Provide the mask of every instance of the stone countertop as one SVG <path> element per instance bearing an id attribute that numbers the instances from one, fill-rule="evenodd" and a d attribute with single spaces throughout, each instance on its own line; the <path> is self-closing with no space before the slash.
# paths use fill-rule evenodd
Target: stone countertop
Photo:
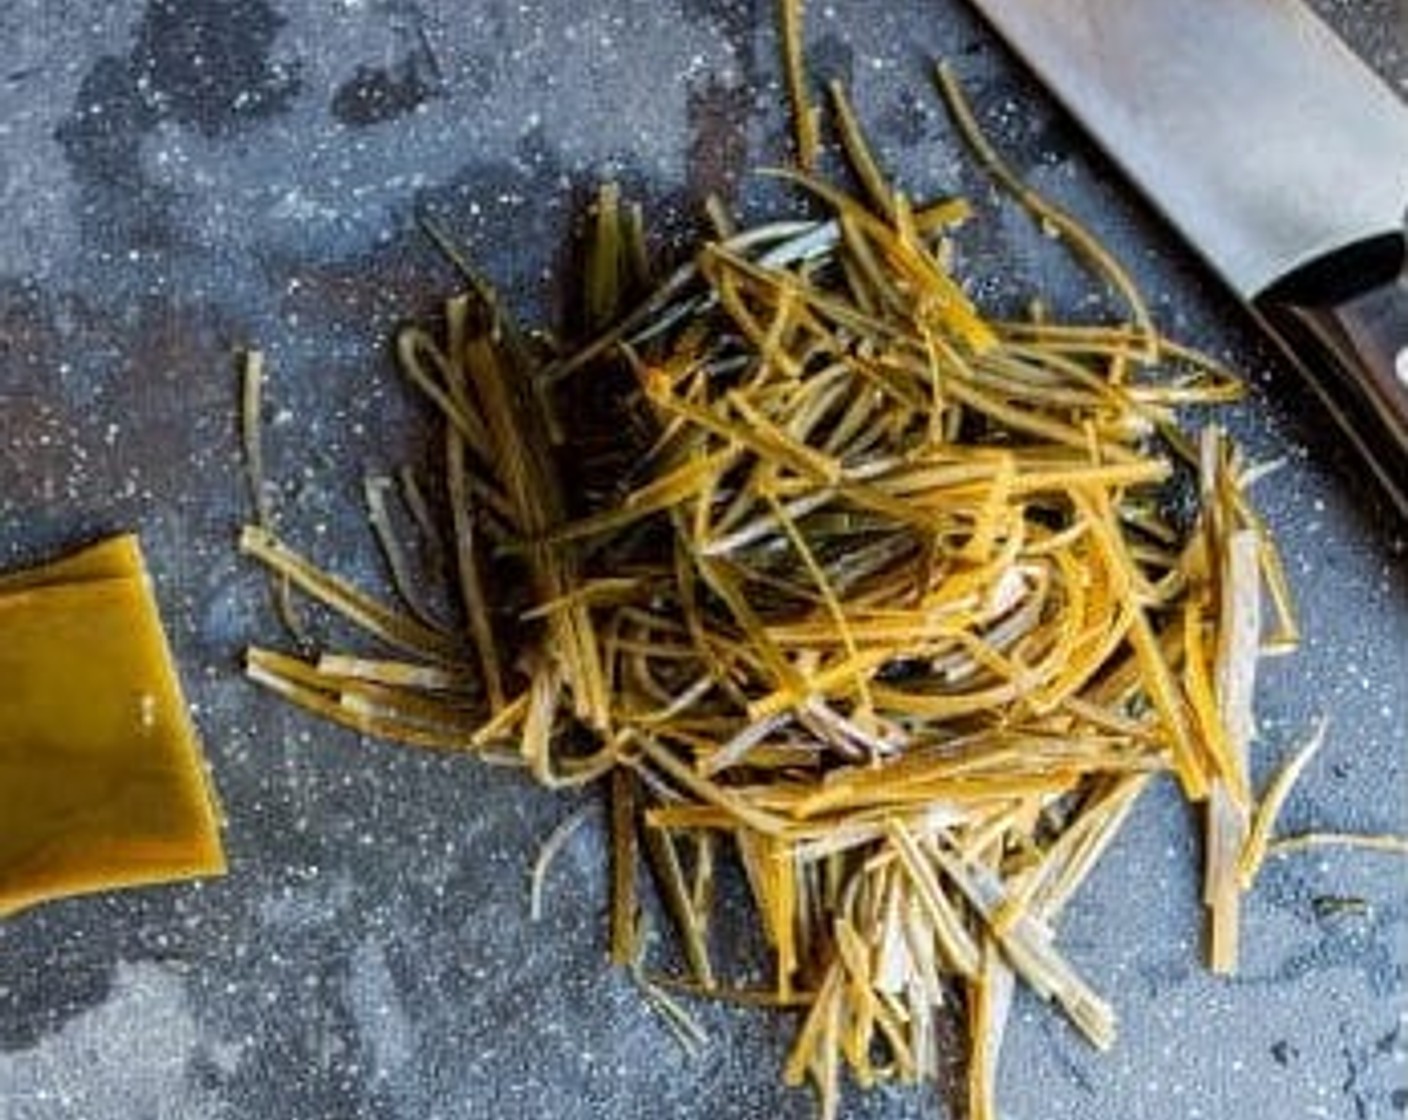
<path id="1" fill-rule="evenodd" d="M 615 177 L 640 199 L 666 248 L 698 228 L 703 194 L 768 205 L 749 168 L 783 159 L 786 135 L 770 4 L 762 0 L 597 0 L 453 3 L 448 0 L 7 0 L 0 16 L 0 565 L 36 560 L 118 529 L 138 528 L 228 819 L 228 878 L 54 903 L 0 924 L 0 1119 L 224 1118 L 810 1117 L 812 1098 L 778 1083 L 791 1025 L 758 1012 L 700 1007 L 709 1044 L 691 1060 L 604 956 L 606 886 L 591 823 L 559 856 L 543 920 L 529 923 L 527 877 L 542 839 L 577 803 L 478 762 L 388 747 L 319 724 L 243 682 L 241 646 L 278 634 L 262 575 L 235 555 L 234 534 L 248 512 L 238 450 L 236 349 L 258 343 L 269 357 L 267 456 L 281 531 L 328 567 L 371 584 L 382 578 L 358 502 L 361 471 L 428 461 L 431 418 L 393 374 L 385 339 L 403 315 L 434 310 L 454 278 L 414 225 L 417 213 L 437 215 L 528 319 L 555 313 L 565 234 L 596 182 Z M 1286 808 L 1285 826 L 1408 831 L 1408 569 L 1404 531 L 1244 317 L 958 0 L 809 3 L 809 57 L 818 74 L 845 78 L 885 160 L 914 194 L 962 189 L 982 210 L 971 271 L 997 261 L 1023 278 L 983 287 L 993 299 L 1044 291 L 1059 305 L 1080 307 L 1092 288 L 967 162 L 931 88 L 930 60 L 952 58 L 996 138 L 1031 181 L 1070 207 L 1129 261 L 1166 327 L 1244 369 L 1253 391 L 1229 422 L 1256 458 L 1286 458 L 1259 498 L 1285 549 L 1308 636 L 1302 651 L 1264 670 L 1258 772 L 1264 776 L 1325 712 L 1332 734 Z M 1051 1010 L 1020 997 L 1004 1054 L 1001 1101 L 1012 1120 L 1223 1120 L 1251 1116 L 1389 1120 L 1408 1111 L 1408 878 L 1387 857 L 1330 852 L 1275 861 L 1246 902 L 1242 975 L 1216 980 L 1202 969 L 1194 821 L 1166 784 L 1149 795 L 1061 925 L 1061 945 L 1118 1007 L 1122 1038 L 1108 1057 L 1091 1052 Z M 1400 0 L 1343 0 L 1319 6 L 1400 91 L 1408 85 L 1408 15 Z M 847 1094 L 849 1117 L 943 1115 L 931 1088 Z M 1317 899 L 1360 895 L 1366 908 L 1331 914 Z"/>

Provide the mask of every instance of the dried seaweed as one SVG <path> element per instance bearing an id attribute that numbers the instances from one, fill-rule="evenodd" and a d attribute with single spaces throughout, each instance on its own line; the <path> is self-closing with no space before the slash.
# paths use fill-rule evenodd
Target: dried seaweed
<path id="1" fill-rule="evenodd" d="M 251 650 L 250 676 L 331 719 L 392 740 L 514 757 L 545 785 L 609 783 L 610 949 L 689 1048 L 702 1039 L 670 991 L 802 1011 L 784 1078 L 816 1086 L 823 1116 L 835 1115 L 845 1070 L 861 1084 L 937 1076 L 941 1016 L 961 1002 L 971 1027 L 970 1114 L 995 1118 L 997 1052 L 1016 980 L 1054 1002 L 1097 1047 L 1114 1043 L 1115 1011 L 1058 950 L 1055 923 L 1154 776 L 1170 773 L 1208 813 L 1212 965 L 1235 968 L 1238 901 L 1264 855 L 1336 840 L 1332 836 L 1270 837 L 1293 772 L 1257 802 L 1248 777 L 1256 657 L 1297 638 L 1285 575 L 1246 490 L 1255 475 L 1215 424 L 1189 433 L 1185 412 L 1236 400 L 1241 386 L 1221 365 L 1162 336 L 1127 272 L 1081 227 L 1018 181 L 985 139 L 948 70 L 941 86 L 980 163 L 1125 297 L 1130 316 L 1110 322 L 1005 321 L 984 314 L 955 270 L 949 232 L 971 212 L 961 199 L 915 209 L 886 179 L 841 88 L 831 90 L 843 148 L 863 188 L 860 198 L 804 170 L 785 174 L 830 213 L 738 230 L 720 214 L 717 235 L 645 297 L 640 214 L 604 188 L 589 221 L 581 302 L 589 337 L 568 349 L 531 348 L 486 284 L 455 255 L 469 288 L 448 302 L 443 323 L 408 326 L 396 347 L 402 370 L 442 416 L 461 623 L 452 634 L 352 590 L 253 526 L 242 545 L 278 573 L 400 653 L 299 659 Z M 773 968 L 765 989 L 732 985 L 731 946 L 715 935 L 714 859 L 723 852 L 739 861 Z M 646 973 L 640 864 L 647 864 L 684 973 Z M 796 3 L 783 8 L 803 169 L 811 152 Z M 608 397 L 606 434 L 565 403 L 586 384 Z M 1173 517 L 1170 498 L 1196 472 L 1195 515 Z M 1276 625 L 1262 636 L 1263 601 Z"/>

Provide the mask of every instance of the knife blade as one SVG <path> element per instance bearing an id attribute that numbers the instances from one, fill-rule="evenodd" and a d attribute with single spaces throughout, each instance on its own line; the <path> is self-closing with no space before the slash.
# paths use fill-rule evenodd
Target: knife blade
<path id="1" fill-rule="evenodd" d="M 973 0 L 974 4 L 1149 199 L 1232 289 L 1304 374 L 1319 400 L 1357 446 L 1404 517 L 1408 518 L 1408 145 L 1408 107 L 1301 0 Z"/>

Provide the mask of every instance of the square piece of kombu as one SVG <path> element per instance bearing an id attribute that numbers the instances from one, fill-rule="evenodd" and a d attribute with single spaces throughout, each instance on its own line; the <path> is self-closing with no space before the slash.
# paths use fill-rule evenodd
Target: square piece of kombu
<path id="1" fill-rule="evenodd" d="M 216 802 L 136 537 L 124 534 L 50 564 L 0 576 L 0 918 L 45 900 L 92 892 L 218 874 L 225 870 Z"/>

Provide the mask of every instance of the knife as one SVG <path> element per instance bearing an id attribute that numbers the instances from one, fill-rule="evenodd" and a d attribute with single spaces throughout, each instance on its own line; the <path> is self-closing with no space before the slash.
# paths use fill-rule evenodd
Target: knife
<path id="1" fill-rule="evenodd" d="M 1300 0 L 972 0 L 976 6 L 1142 191 L 1232 289 L 1305 376 L 1322 407 L 1339 422 L 1404 516 L 1408 518 L 1408 245 L 1408 107 Z"/>

